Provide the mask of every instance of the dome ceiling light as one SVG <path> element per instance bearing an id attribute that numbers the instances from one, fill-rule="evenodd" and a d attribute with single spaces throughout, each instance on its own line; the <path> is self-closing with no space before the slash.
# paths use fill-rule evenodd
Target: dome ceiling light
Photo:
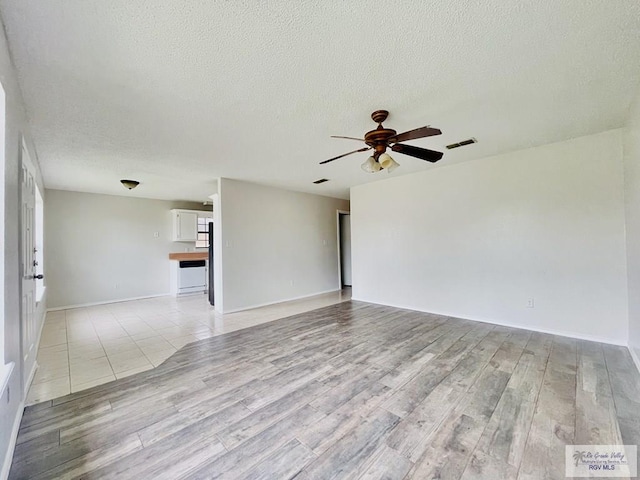
<path id="1" fill-rule="evenodd" d="M 124 187 L 130 190 L 135 188 L 136 187 L 141 183 L 135 180 L 122 179 L 120 182 L 121 182 Z"/>

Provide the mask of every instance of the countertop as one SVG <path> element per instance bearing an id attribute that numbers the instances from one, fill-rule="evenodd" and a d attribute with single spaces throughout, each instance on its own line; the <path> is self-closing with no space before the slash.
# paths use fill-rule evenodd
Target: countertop
<path id="1" fill-rule="evenodd" d="M 183 260 L 208 260 L 208 251 L 202 251 L 200 252 L 193 252 L 171 253 L 169 255 L 169 259 L 178 261 Z"/>

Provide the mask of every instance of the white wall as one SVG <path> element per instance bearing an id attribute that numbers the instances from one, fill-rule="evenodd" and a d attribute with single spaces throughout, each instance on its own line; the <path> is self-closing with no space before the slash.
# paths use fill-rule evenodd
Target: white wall
<path id="1" fill-rule="evenodd" d="M 213 203 L 214 224 L 213 247 L 213 265 L 209 265 L 209 268 L 213 268 L 214 298 L 215 310 L 219 312 L 224 312 L 222 280 L 223 279 L 222 262 L 222 249 L 221 218 L 221 202 L 219 193 L 216 193 L 211 196 Z M 219 191 L 220 180 L 218 178 L 217 183 Z"/>
<path id="2" fill-rule="evenodd" d="M 171 242 L 171 208 L 206 209 L 201 204 L 186 202 L 175 202 L 55 190 L 47 190 L 45 204 L 45 276 L 48 293 L 48 308 L 54 308 L 165 294 L 169 293 L 169 252 L 182 252 L 186 248 L 193 249 L 194 243 Z M 159 232 L 159 238 L 154 237 L 155 232 Z"/>
<path id="3" fill-rule="evenodd" d="M 626 212 L 627 260 L 629 310 L 629 347 L 640 370 L 640 90 L 633 104 L 624 134 L 625 211 Z"/>
<path id="4" fill-rule="evenodd" d="M 224 178 L 220 180 L 221 230 L 223 283 L 222 281 L 224 311 L 229 312 L 316 294 L 339 289 L 337 251 L 337 209 L 348 210 L 349 202 L 332 198 L 283 190 Z"/>
<path id="5" fill-rule="evenodd" d="M 19 223 L 20 210 L 19 175 L 20 168 L 19 155 L 22 134 L 31 153 L 33 163 L 36 169 L 36 180 L 42 192 L 42 181 L 34 147 L 29 130 L 22 97 L 10 56 L 4 31 L 0 26 L 0 79 L 6 94 L 6 112 L 4 122 L 5 133 L 4 156 L 4 166 L 0 165 L 0 174 L 4 189 L 0 199 L 0 222 L 4 227 L 4 233 L 1 237 L 3 255 L 0 264 L 3 269 L 3 295 L 1 305 L 3 305 L 3 321 L 0 325 L 3 329 L 4 345 L 4 359 L 0 354 L 0 390 L 4 379 L 4 364 L 14 364 L 13 369 L 4 390 L 0 391 L 0 478 L 5 473 L 11 459 L 12 443 L 15 438 L 17 423 L 21 417 L 22 406 L 26 393 L 22 391 L 23 379 L 29 376 L 22 359 L 20 331 L 20 287 L 21 283 L 19 245 L 20 236 Z"/>
<path id="6" fill-rule="evenodd" d="M 351 188 L 354 298 L 361 300 L 621 344 L 627 344 L 627 298 L 621 130 L 594 135 L 404 176 Z M 534 308 L 527 308 L 528 299 L 534 299 Z"/>

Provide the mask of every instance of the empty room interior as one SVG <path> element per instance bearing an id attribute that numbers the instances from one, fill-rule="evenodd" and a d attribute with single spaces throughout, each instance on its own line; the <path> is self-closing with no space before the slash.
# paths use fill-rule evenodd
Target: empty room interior
<path id="1" fill-rule="evenodd" d="M 1 237 L 0 412 L 0 479 L 491 479 L 638 478 L 637 446 L 640 442 L 640 3 L 634 0 L 378 2 L 123 0 L 0 0 Z"/>

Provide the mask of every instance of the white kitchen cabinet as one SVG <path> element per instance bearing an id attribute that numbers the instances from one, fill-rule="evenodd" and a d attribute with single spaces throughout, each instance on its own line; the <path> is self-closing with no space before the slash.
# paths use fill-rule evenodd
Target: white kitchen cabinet
<path id="1" fill-rule="evenodd" d="M 183 210 L 171 210 L 173 223 L 172 236 L 172 241 L 195 242 L 197 238 L 197 225 L 198 213 L 197 211 Z"/>
<path id="2" fill-rule="evenodd" d="M 213 212 L 209 211 L 174 209 L 171 210 L 173 227 L 172 230 L 172 240 L 182 242 L 195 242 L 198 240 L 199 224 L 198 219 L 201 218 L 213 219 Z"/>

